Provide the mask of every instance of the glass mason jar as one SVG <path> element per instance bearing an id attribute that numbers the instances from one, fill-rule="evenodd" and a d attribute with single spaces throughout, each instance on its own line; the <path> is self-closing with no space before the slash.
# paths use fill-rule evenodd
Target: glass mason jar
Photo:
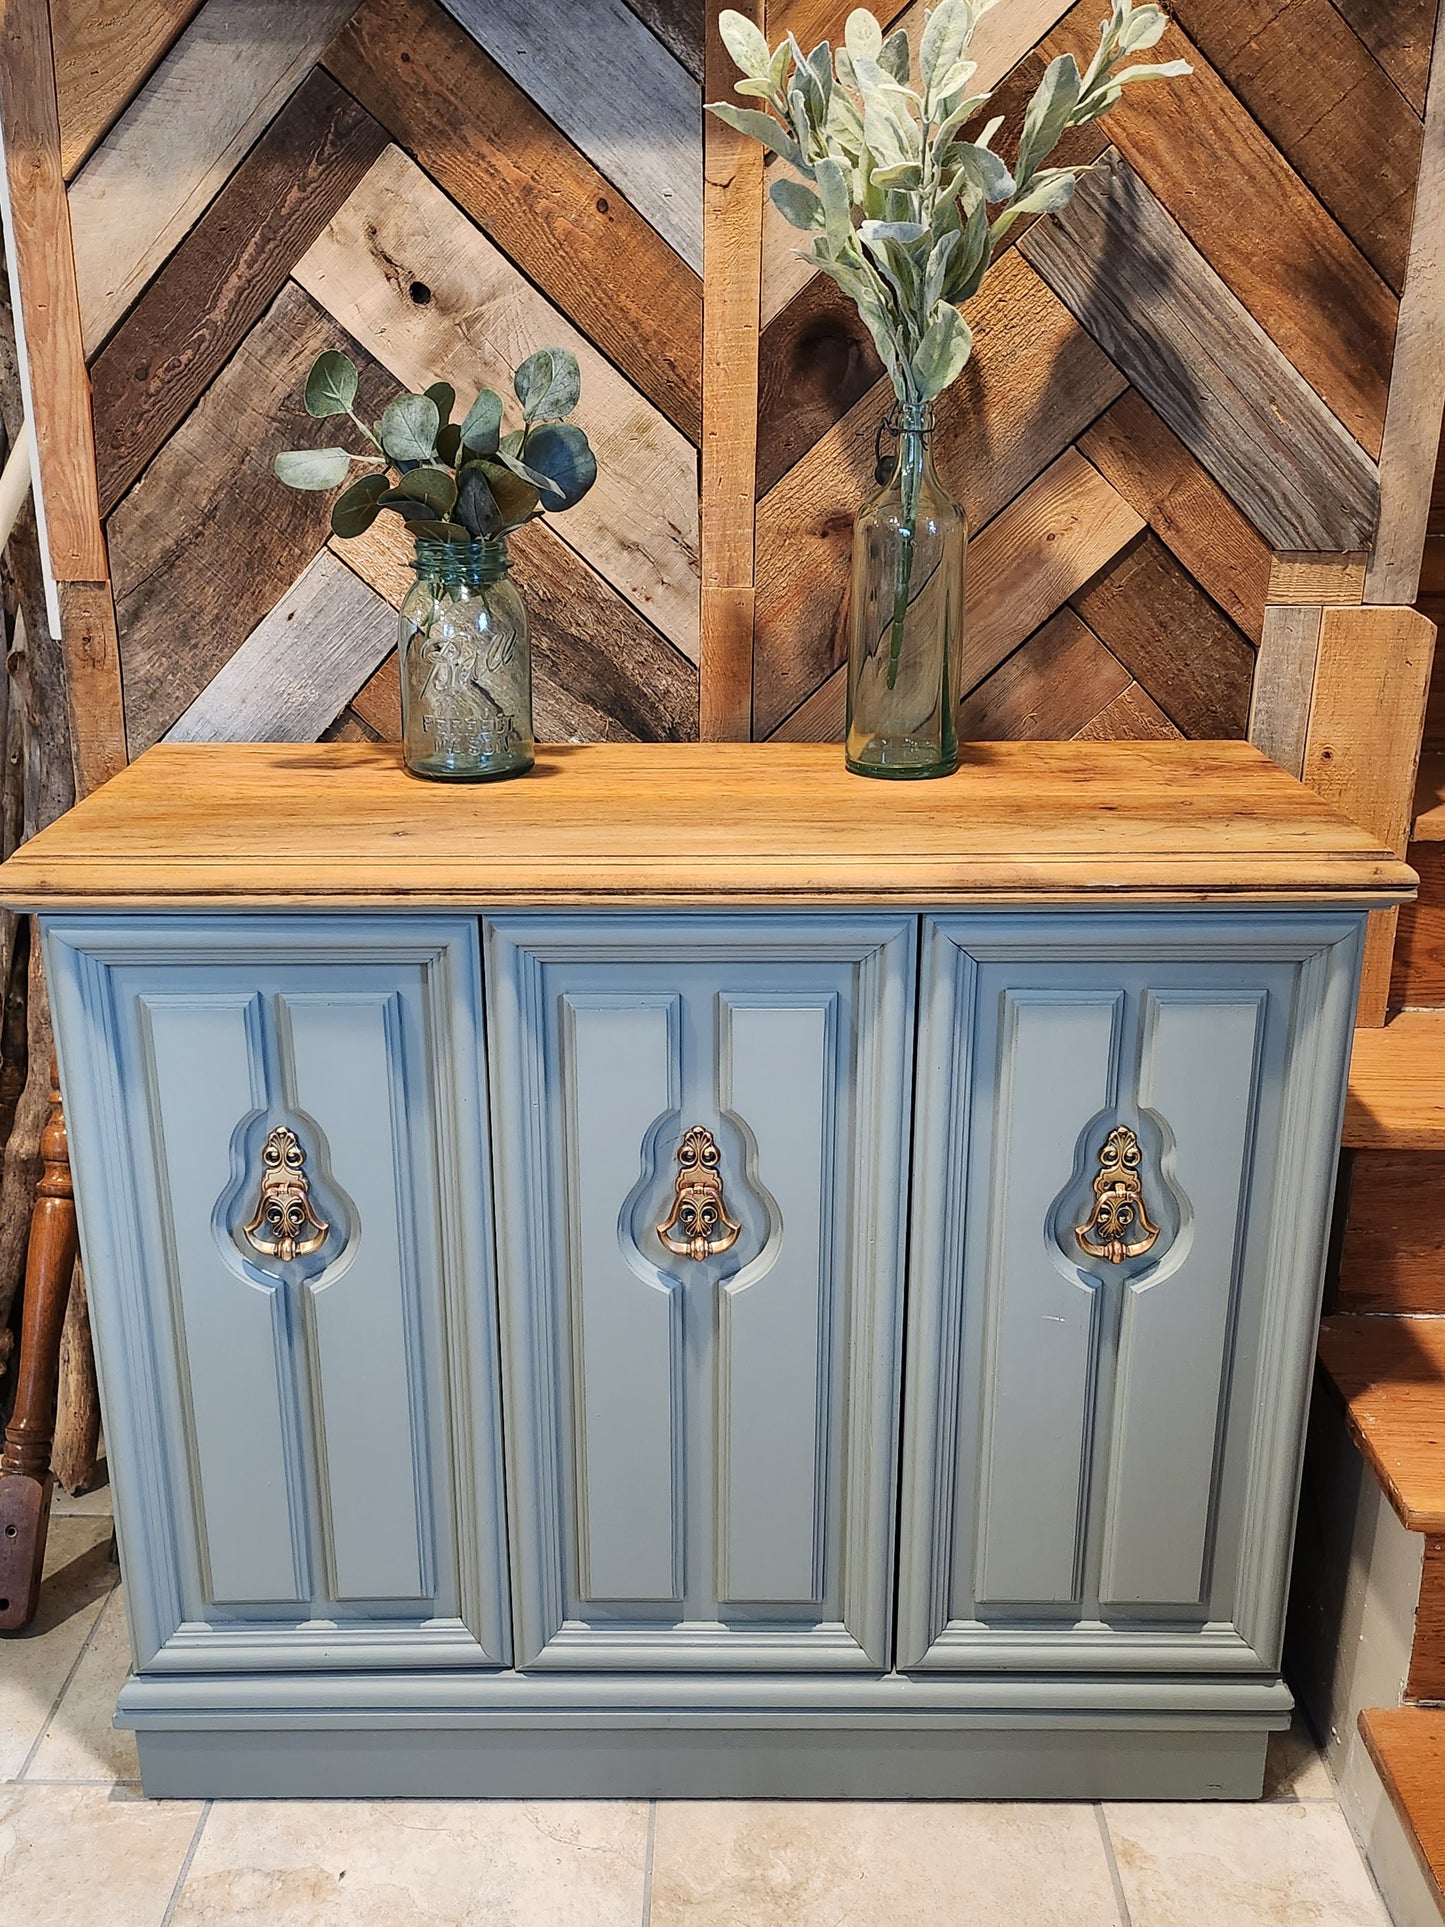
<path id="1" fill-rule="evenodd" d="M 526 773 L 534 763 L 528 618 L 521 596 L 510 579 L 505 537 L 460 542 L 418 537 L 414 563 L 417 579 L 400 608 L 399 662 L 405 761 L 415 775 L 438 780 L 482 781 Z"/>
<path id="2" fill-rule="evenodd" d="M 933 412 L 927 404 L 896 404 L 883 426 L 899 440 L 895 472 L 880 493 L 858 513 L 854 528 L 846 751 L 847 768 L 859 774 L 900 779 L 946 776 L 957 765 L 957 711 L 961 692 L 966 526 L 964 511 L 938 480 L 932 454 Z"/>

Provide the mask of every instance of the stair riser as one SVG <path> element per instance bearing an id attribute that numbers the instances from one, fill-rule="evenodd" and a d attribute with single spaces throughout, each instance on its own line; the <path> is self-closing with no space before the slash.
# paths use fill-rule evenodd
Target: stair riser
<path id="1" fill-rule="evenodd" d="M 1392 966 L 1390 996 L 1391 1007 L 1445 1007 L 1445 842 L 1412 842 L 1406 858 L 1421 876 L 1418 900 L 1400 909 Z"/>
<path id="2" fill-rule="evenodd" d="M 1413 1700 L 1445 1701 L 1445 1537 L 1428 1537 L 1426 1542 L 1406 1696 Z"/>
<path id="3" fill-rule="evenodd" d="M 1359 1150 L 1349 1154 L 1342 1175 L 1340 1208 L 1345 1218 L 1338 1273 L 1333 1289 L 1332 1308 L 1342 1313 L 1445 1313 L 1445 1153 Z"/>

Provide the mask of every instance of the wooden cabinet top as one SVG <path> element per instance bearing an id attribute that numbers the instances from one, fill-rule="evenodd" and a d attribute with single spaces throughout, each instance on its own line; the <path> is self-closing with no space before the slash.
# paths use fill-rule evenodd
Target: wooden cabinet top
<path id="1" fill-rule="evenodd" d="M 438 785 L 409 777 L 396 747 L 364 745 L 159 745 L 0 865 L 0 899 L 21 909 L 338 908 L 568 904 L 679 906 L 771 904 L 949 904 L 1009 901 L 1399 900 L 1412 892 L 1414 874 L 1376 841 L 1244 743 L 1171 742 L 995 743 L 965 746 L 961 769 L 948 780 L 891 783 L 849 776 L 837 745 L 715 744 L 562 746 L 543 749 L 531 777 L 491 785 Z"/>

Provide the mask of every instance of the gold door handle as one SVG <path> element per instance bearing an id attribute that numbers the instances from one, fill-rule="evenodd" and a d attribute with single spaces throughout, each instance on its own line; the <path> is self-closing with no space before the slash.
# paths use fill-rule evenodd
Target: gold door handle
<path id="1" fill-rule="evenodd" d="M 305 1153 L 295 1133 L 286 1127 L 276 1127 L 268 1135 L 261 1153 L 262 1170 L 259 1199 L 253 1216 L 243 1229 L 251 1247 L 266 1257 L 278 1258 L 284 1263 L 319 1250 L 327 1238 L 330 1226 L 316 1215 L 310 1200 L 309 1182 L 304 1173 Z"/>
<path id="2" fill-rule="evenodd" d="M 694 1125 L 684 1135 L 676 1153 L 678 1167 L 672 1211 L 666 1220 L 656 1227 L 660 1240 L 671 1253 L 698 1261 L 728 1250 L 737 1238 L 741 1227 L 726 1214 L 720 1171 L 720 1150 L 708 1129 Z"/>
<path id="3" fill-rule="evenodd" d="M 1121 1126 L 1110 1132 L 1099 1154 L 1099 1170 L 1093 1181 L 1095 1203 L 1090 1217 L 1075 1229 L 1076 1242 L 1087 1255 L 1116 1264 L 1146 1254 L 1157 1240 L 1160 1230 L 1147 1219 L 1139 1172 L 1142 1154 L 1136 1135 L 1130 1128 Z"/>

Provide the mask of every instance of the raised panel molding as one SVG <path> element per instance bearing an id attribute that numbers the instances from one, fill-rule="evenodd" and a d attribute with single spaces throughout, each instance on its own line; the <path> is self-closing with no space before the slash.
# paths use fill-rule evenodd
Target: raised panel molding
<path id="1" fill-rule="evenodd" d="M 508 1657 L 494 1323 L 491 1302 L 477 927 L 467 919 L 174 917 L 50 920 L 46 964 L 62 1028 L 94 1047 L 59 1046 L 87 1268 L 106 1285 L 96 1296 L 102 1355 L 127 1360 L 122 1383 L 106 1385 L 106 1440 L 118 1473 L 118 1529 L 138 1658 L 149 1672 L 503 1665 Z M 258 1196 L 258 1144 L 278 1120 L 301 1137 L 317 1212 L 331 1225 L 311 1267 L 258 1254 L 239 1233 Z"/>
<path id="2" fill-rule="evenodd" d="M 1325 914 L 943 915 L 924 926 L 896 1664 L 968 1673 L 1002 1668 L 1269 1672 L 1279 1664 L 1281 1572 L 1272 1549 L 1288 1544 L 1305 1413 L 1309 1321 L 1316 1318 L 1340 1099 L 1337 1056 L 1347 1045 L 1360 947 L 1354 921 Z M 1145 1201 L 1161 1231 L 1149 1254 L 1118 1267 L 1068 1252 L 1102 1133 L 1116 1118 L 1139 1132 Z"/>
<path id="3" fill-rule="evenodd" d="M 530 1670 L 885 1670 L 888 1658 L 915 921 L 898 915 L 665 917 L 580 914 L 493 917 L 484 924 L 498 1170 L 498 1236 L 518 1664 Z M 718 1142 L 725 1211 L 740 1227 L 730 1249 L 698 1261 L 670 1256 L 656 1234 L 673 1201 L 678 1140 L 695 1123 Z"/>

